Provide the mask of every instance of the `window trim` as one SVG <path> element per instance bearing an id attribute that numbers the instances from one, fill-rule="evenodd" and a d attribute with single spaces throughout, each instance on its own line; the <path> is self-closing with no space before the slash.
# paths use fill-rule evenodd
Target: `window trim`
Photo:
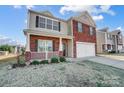
<path id="1" fill-rule="evenodd" d="M 93 27 L 90 26 L 89 28 L 90 32 L 90 35 L 94 35 L 94 31 Z"/>
<path id="2" fill-rule="evenodd" d="M 53 20 L 49 19 L 46 19 L 46 28 L 47 29 L 53 30 Z M 48 20 L 52 22 L 50 24 L 48 21 Z M 47 26 L 51 26 L 51 28 L 48 28 Z"/>
<path id="3" fill-rule="evenodd" d="M 37 52 L 45 52 L 49 51 L 48 48 L 48 42 L 47 44 L 48 41 L 52 42 L 52 46 L 51 44 L 52 48 L 51 52 L 52 50 L 53 52 L 53 40 L 44 40 L 38 39 Z M 39 50 L 39 42 L 45 42 L 41 44 L 45 44 L 43 46 L 44 50 L 42 51 Z"/>
<path id="4" fill-rule="evenodd" d="M 78 32 L 83 32 L 83 27 L 81 22 L 77 22 L 77 30 L 78 30 Z M 82 31 L 79 31 L 79 29 L 82 30 Z M 80 23 L 80 26 L 79 26 Z M 81 28 L 80 28 L 81 27 Z"/>
<path id="5" fill-rule="evenodd" d="M 45 20 L 45 22 L 40 21 L 41 18 L 43 18 L 43 17 L 39 17 L 39 24 L 39 28 L 43 28 L 43 27 L 40 26 L 40 24 L 44 24 L 45 25 L 44 29 L 45 27 L 46 29 L 46 19 L 44 17 Z"/>
<path id="6" fill-rule="evenodd" d="M 52 29 L 50 29 L 48 30 L 60 31 L 61 30 L 60 27 L 61 27 L 60 24 L 61 22 L 58 20 L 47 17 L 39 15 L 36 16 L 39 16 L 39 23 L 37 28 L 43 28 L 41 27 L 40 27 L 40 23 L 43 23 L 41 22 L 40 22 L 40 18 L 45 18 L 45 28 L 42 29 L 48 29 L 47 27 L 47 20 L 52 20 Z M 53 29 L 54 24 L 53 23 L 54 21 L 58 22 L 58 29 L 56 30 Z"/>

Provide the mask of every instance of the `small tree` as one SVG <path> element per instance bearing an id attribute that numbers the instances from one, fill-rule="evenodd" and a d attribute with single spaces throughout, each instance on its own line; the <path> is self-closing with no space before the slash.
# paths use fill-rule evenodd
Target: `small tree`
<path id="1" fill-rule="evenodd" d="M 10 54 L 12 51 L 12 46 L 8 45 L 1 45 L 0 47 L 0 51 L 9 51 Z"/>

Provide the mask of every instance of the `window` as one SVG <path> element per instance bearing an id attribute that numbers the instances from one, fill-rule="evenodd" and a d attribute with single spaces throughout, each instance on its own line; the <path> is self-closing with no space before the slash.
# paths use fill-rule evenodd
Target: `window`
<path id="1" fill-rule="evenodd" d="M 122 37 L 123 36 L 119 35 L 119 39 L 122 39 Z"/>
<path id="2" fill-rule="evenodd" d="M 44 40 L 38 40 L 38 52 L 44 52 L 45 50 L 45 44 Z"/>
<path id="3" fill-rule="evenodd" d="M 93 35 L 94 32 L 93 27 L 90 27 L 90 35 Z"/>
<path id="4" fill-rule="evenodd" d="M 44 17 L 36 16 L 36 27 L 44 28 L 53 30 L 60 31 L 60 22 L 52 20 L 53 19 L 49 19 Z"/>
<path id="5" fill-rule="evenodd" d="M 51 40 L 46 40 L 46 51 L 53 51 L 53 44 Z"/>
<path id="6" fill-rule="evenodd" d="M 47 29 L 52 29 L 52 20 L 48 19 L 47 20 Z"/>
<path id="7" fill-rule="evenodd" d="M 110 39 L 110 34 L 109 35 L 108 33 L 107 38 Z"/>
<path id="8" fill-rule="evenodd" d="M 38 40 L 38 52 L 51 51 L 53 51 L 53 44 L 52 40 Z"/>
<path id="9" fill-rule="evenodd" d="M 78 32 L 82 32 L 82 24 L 78 22 Z"/>
<path id="10" fill-rule="evenodd" d="M 55 21 L 53 21 L 53 30 L 59 30 L 59 22 Z"/>
<path id="11" fill-rule="evenodd" d="M 46 19 L 42 17 L 40 17 L 39 20 L 39 27 L 41 28 L 45 28 L 45 25 Z"/>

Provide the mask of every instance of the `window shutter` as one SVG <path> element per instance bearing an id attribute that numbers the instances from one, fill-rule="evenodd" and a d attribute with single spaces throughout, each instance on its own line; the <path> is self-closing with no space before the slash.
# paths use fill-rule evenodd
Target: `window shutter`
<path id="1" fill-rule="evenodd" d="M 96 35 L 96 31 L 94 27 L 93 30 L 93 35 Z"/>
<path id="2" fill-rule="evenodd" d="M 38 25 L 39 23 L 39 16 L 36 16 L 36 27 L 40 26 Z"/>
<path id="3" fill-rule="evenodd" d="M 35 40 L 35 52 L 38 52 L 38 40 Z"/>
<path id="4" fill-rule="evenodd" d="M 61 29 L 61 25 L 59 21 L 59 32 Z"/>
<path id="5" fill-rule="evenodd" d="M 78 31 L 78 22 L 76 21 L 75 23 L 76 31 Z"/>

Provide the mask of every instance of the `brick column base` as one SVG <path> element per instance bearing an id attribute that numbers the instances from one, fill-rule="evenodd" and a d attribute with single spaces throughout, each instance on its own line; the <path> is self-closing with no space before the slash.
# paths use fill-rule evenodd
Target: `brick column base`
<path id="1" fill-rule="evenodd" d="M 27 51 L 25 53 L 25 61 L 27 62 L 31 60 L 31 52 Z"/>
<path id="2" fill-rule="evenodd" d="M 63 51 L 59 51 L 59 56 L 63 56 Z"/>

